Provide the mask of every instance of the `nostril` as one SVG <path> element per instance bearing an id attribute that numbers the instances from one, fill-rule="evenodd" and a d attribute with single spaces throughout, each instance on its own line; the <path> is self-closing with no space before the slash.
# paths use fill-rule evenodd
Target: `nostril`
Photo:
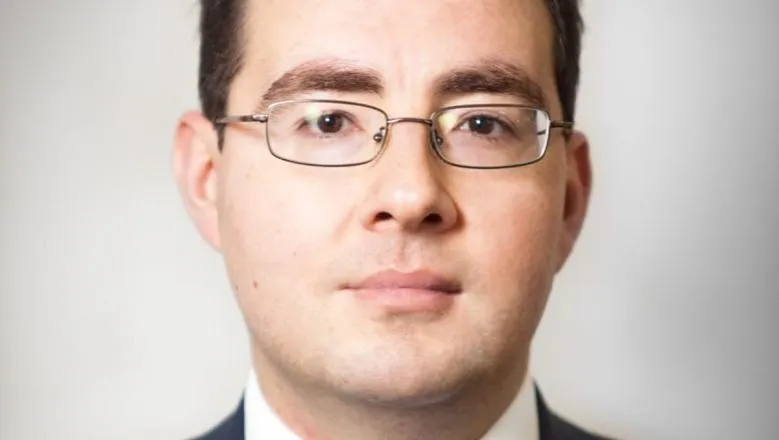
<path id="1" fill-rule="evenodd" d="M 408 225 L 414 224 L 417 226 L 429 225 L 427 226 L 439 225 L 444 224 L 444 217 L 438 213 L 432 212 L 424 216 L 420 221 L 419 217 L 405 219 L 408 221 Z M 377 224 L 391 222 L 406 223 L 402 217 L 397 217 L 386 211 L 380 211 L 382 212 L 377 212 L 373 218 L 373 222 Z"/>
<path id="2" fill-rule="evenodd" d="M 437 213 L 430 213 L 425 217 L 424 222 L 427 223 L 431 223 L 435 224 L 442 223 L 443 219 L 441 215 Z"/>
<path id="3" fill-rule="evenodd" d="M 381 212 L 376 215 L 376 221 L 380 222 L 390 220 L 394 217 L 389 213 L 385 211 Z"/>

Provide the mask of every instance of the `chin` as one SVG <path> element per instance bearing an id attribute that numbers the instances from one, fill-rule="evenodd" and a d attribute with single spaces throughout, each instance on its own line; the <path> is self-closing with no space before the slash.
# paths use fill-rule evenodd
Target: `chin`
<path id="1" fill-rule="evenodd" d="M 410 408 L 440 403 L 454 398 L 471 382 L 485 374 L 484 366 L 468 361 L 468 357 L 458 356 L 456 350 L 445 351 L 432 349 L 426 352 L 419 350 L 411 350 L 406 347 L 397 347 L 388 350 L 386 346 L 375 350 L 362 350 L 358 353 L 331 353 L 334 360 L 326 374 L 328 385 L 337 393 L 349 399 L 386 406 Z"/>

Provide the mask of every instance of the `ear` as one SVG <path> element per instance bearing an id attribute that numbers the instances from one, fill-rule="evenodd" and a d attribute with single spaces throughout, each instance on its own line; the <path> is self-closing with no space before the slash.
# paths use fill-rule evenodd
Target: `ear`
<path id="1" fill-rule="evenodd" d="M 220 238 L 219 234 L 217 201 L 218 187 L 218 171 L 221 155 L 219 150 L 216 132 L 212 123 L 199 112 L 194 111 L 184 114 L 179 120 L 175 134 L 172 161 L 174 174 L 185 206 L 198 231 L 205 241 L 218 250 L 220 249 Z"/>
<path id="2" fill-rule="evenodd" d="M 557 266 L 557 270 L 560 270 L 570 255 L 581 230 L 587 213 L 592 185 L 592 171 L 589 152 L 589 145 L 585 136 L 579 132 L 573 132 L 568 140 L 566 148 L 566 173 L 565 202 L 562 234 L 560 239 Z"/>

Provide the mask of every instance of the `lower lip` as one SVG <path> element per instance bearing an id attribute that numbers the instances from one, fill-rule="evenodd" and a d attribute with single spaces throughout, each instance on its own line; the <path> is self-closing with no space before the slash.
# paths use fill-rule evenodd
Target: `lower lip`
<path id="1" fill-rule="evenodd" d="M 390 313 L 396 314 L 413 313 L 439 313 L 451 307 L 457 295 L 450 293 L 426 289 L 408 288 L 381 288 L 379 289 L 355 289 L 351 291 L 359 300 Z"/>

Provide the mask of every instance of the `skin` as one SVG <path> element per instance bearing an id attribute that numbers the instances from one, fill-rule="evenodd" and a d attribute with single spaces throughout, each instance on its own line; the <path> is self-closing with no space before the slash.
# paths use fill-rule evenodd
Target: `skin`
<path id="1" fill-rule="evenodd" d="M 215 128 L 199 111 L 184 113 L 177 127 L 173 157 L 174 170 L 186 208 L 203 238 L 223 255 L 227 272 L 251 335 L 254 366 L 265 396 L 284 421 L 303 438 L 474 439 L 484 434 L 513 400 L 526 373 L 530 344 L 544 309 L 555 276 L 569 256 L 586 214 L 591 182 L 587 140 L 580 132 L 567 137 L 554 129 L 546 157 L 535 165 L 501 170 L 467 170 L 444 164 L 431 152 L 427 129 L 421 124 L 394 124 L 386 148 L 376 161 L 355 168 L 314 168 L 282 162 L 268 153 L 262 125 L 226 128 L 223 152 L 219 150 Z M 243 66 L 231 88 L 227 114 L 250 114 L 275 79 L 301 63 L 336 58 L 379 73 L 384 84 L 382 94 L 319 91 L 310 96 L 357 101 L 381 107 L 391 116 L 427 117 L 441 106 L 464 103 L 515 102 L 515 98 L 488 93 L 443 97 L 432 92 L 435 79 L 453 69 L 492 58 L 518 66 L 543 89 L 553 119 L 562 119 L 554 78 L 551 23 L 541 0 L 446 0 L 426 2 L 407 0 L 249 0 L 243 37 L 246 52 Z M 450 307 L 438 313 L 396 313 L 367 305 L 340 288 L 383 269 L 433 271 L 456 280 L 463 289 Z"/>

